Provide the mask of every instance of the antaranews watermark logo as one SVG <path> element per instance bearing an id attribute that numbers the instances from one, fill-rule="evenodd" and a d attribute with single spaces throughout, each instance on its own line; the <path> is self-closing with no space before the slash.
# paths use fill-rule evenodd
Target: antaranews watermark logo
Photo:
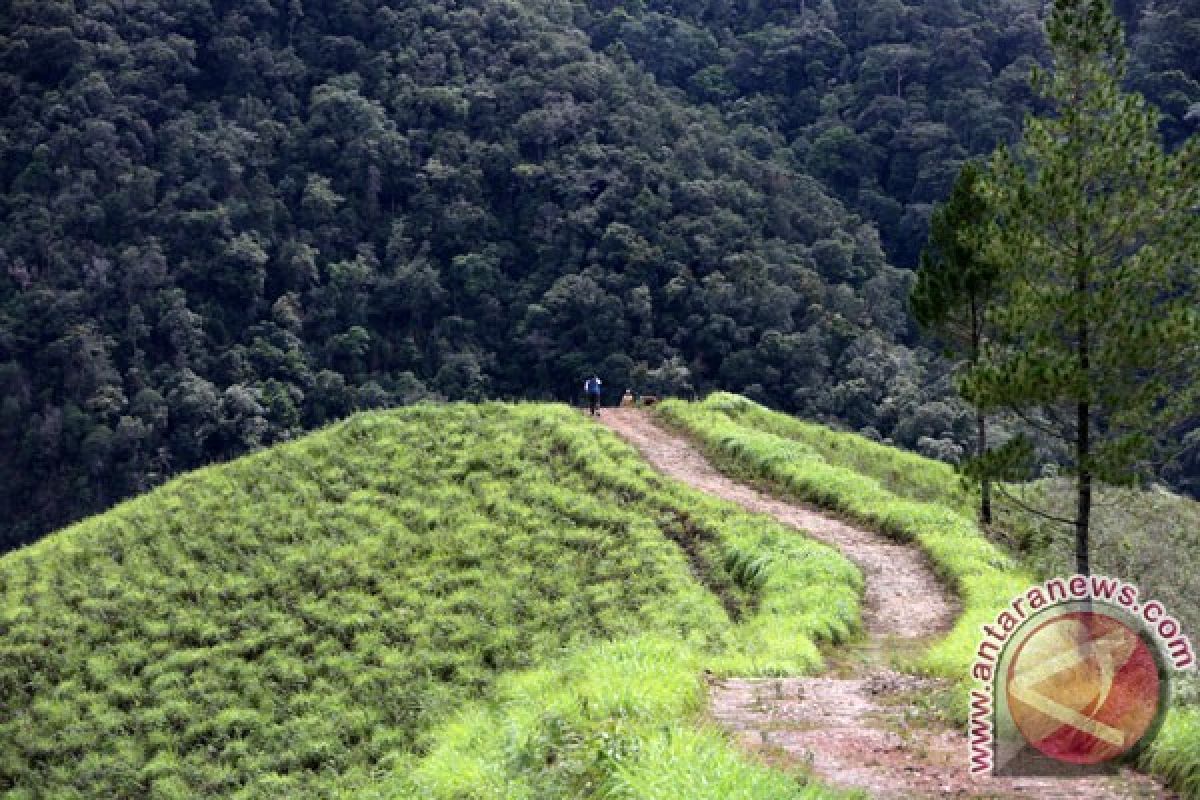
<path id="1" fill-rule="evenodd" d="M 1107 770 L 1118 757 L 1149 744 L 1162 721 L 1168 702 L 1172 672 L 1195 668 L 1195 654 L 1178 621 L 1158 601 L 1143 602 L 1138 587 L 1113 577 L 1077 575 L 1047 581 L 1021 594 L 984 629 L 971 674 L 977 683 L 970 696 L 969 748 L 970 770 L 973 774 L 1021 775 L 1044 774 L 1074 775 Z"/>

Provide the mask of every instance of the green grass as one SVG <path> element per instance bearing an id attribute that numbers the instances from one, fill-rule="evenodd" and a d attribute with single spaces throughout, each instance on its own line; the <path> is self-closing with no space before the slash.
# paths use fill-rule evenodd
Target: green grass
<path id="1" fill-rule="evenodd" d="M 956 591 L 964 609 L 951 633 L 923 656 L 920 666 L 929 673 L 959 680 L 969 674 L 972 656 L 978 645 L 980 627 L 1030 584 L 1033 576 L 1020 569 L 1016 562 L 981 535 L 972 521 L 958 509 L 967 501 L 958 494 L 956 478 L 946 465 L 885 448 L 859 436 L 770 417 L 782 417 L 738 396 L 717 393 L 698 405 L 669 400 L 658 411 L 665 420 L 697 438 L 718 466 L 743 479 L 763 483 L 782 494 L 841 513 L 902 540 L 915 542 L 927 552 L 936 571 Z M 908 497 L 953 497 L 954 506 Z M 887 488 L 881 479 L 859 471 L 865 465 L 888 480 L 893 489 Z M 951 484 L 938 489 L 939 479 Z M 928 467 L 929 475 L 921 475 L 921 467 Z M 788 437 L 771 431 L 788 431 Z M 814 442 L 806 436 L 815 431 Z"/>
<path id="2" fill-rule="evenodd" d="M 1193 705 L 1171 709 L 1158 736 L 1141 761 L 1141 766 L 1163 777 L 1186 798 L 1200 798 L 1200 723 L 1200 707 Z"/>
<path id="3" fill-rule="evenodd" d="M 471 706 L 441 728 L 434 751 L 397 772 L 397 778 L 362 797 L 379 798 L 409 797 L 523 800 L 560 797 L 636 798 L 640 800 L 756 800 L 760 798 L 812 798 L 847 796 L 741 759 L 729 746 L 725 735 L 695 722 L 704 702 L 699 673 L 706 660 L 703 655 L 671 638 L 642 637 L 594 646 L 544 668 L 503 677 L 491 702 Z"/>
<path id="4" fill-rule="evenodd" d="M 961 722 L 965 719 L 970 666 L 981 636 L 980 627 L 1050 568 L 1065 566 L 1061 549 L 1043 544 L 1038 558 L 1015 559 L 991 542 L 975 522 L 973 501 L 948 465 L 882 446 L 855 434 L 836 432 L 769 411 L 740 396 L 718 393 L 698 404 L 669 401 L 659 408 L 660 418 L 696 438 L 719 467 L 737 477 L 762 484 L 782 495 L 794 497 L 848 516 L 899 539 L 917 543 L 928 555 L 935 569 L 960 598 L 964 609 L 951 632 L 927 651 L 915 665 L 918 669 L 956 681 L 959 696 L 953 707 Z M 1155 526 L 1134 528 L 1130 509 L 1145 510 L 1167 501 L 1139 498 L 1139 503 L 1111 492 L 1103 526 L 1123 534 L 1100 538 L 1118 542 L 1099 563 L 1124 566 L 1112 553 L 1126 552 L 1125 565 L 1139 558 L 1140 567 L 1120 576 L 1138 580 L 1161 599 L 1194 614 L 1196 550 L 1179 542 L 1195 542 L 1195 527 L 1188 528 L 1189 515 L 1152 514 L 1158 521 L 1167 518 L 1175 547 L 1164 546 L 1161 536 L 1137 556 L 1137 546 L 1155 538 Z M 1186 678 L 1176 700 L 1182 705 L 1169 715 L 1157 740 L 1143 758 L 1142 765 L 1167 778 L 1176 789 L 1200 797 L 1200 715 L 1192 705 L 1195 684 Z M 1026 526 L 1024 538 L 1037 540 L 1041 533 Z M 1131 528 L 1141 534 L 1131 539 Z"/>
<path id="5" fill-rule="evenodd" d="M 850 638 L 857 629 L 862 576 L 831 548 L 661 478 L 615 437 L 559 405 L 427 406 L 360 416 L 295 442 L 196 473 L 0 559 L 0 791 L 7 797 L 578 797 L 783 798 L 829 796 L 828 791 L 740 758 L 725 737 L 698 724 L 704 696 L 699 671 L 760 675 L 803 673 L 821 666 L 817 644 Z"/>
<path id="6" fill-rule="evenodd" d="M 773 412 L 739 396 L 728 394 L 716 394 L 705 400 L 704 407 L 722 413 L 742 426 L 791 440 L 795 448 L 802 445 L 827 463 L 875 480 L 881 487 L 897 497 L 924 502 L 936 503 L 969 515 L 973 512 L 975 499 L 964 486 L 953 466 L 906 451 L 872 441 L 860 435 L 841 432 L 785 414 Z"/>

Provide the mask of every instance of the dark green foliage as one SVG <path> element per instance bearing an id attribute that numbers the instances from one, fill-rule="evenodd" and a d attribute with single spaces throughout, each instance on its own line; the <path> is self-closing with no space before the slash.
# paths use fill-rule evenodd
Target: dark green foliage
<path id="1" fill-rule="evenodd" d="M 1011 410 L 1041 438 L 1056 440 L 1068 450 L 1065 467 L 1077 478 L 1078 502 L 1073 518 L 1079 572 L 1088 573 L 1092 481 L 1130 485 L 1153 475 L 1156 455 L 1175 446 L 1182 426 L 1196 423 L 1196 355 L 1200 342 L 1200 213 L 1200 136 L 1189 137 L 1174 154 L 1164 152 L 1159 131 L 1159 114 L 1139 95 L 1120 90 L 1127 64 L 1120 25 L 1106 0 L 1057 0 L 1048 25 L 1055 70 L 1036 81 L 1054 113 L 1028 119 L 1020 148 L 997 151 L 983 189 L 993 205 L 994 236 L 975 240 L 982 258 L 998 260 L 1005 301 L 994 317 L 996 333 L 963 381 L 964 395 L 983 410 Z"/>
<path id="2" fill-rule="evenodd" d="M 1176 145 L 1200 128 L 1200 2 L 1196 0 L 1159 0 L 1153 3 L 1142 2 L 1143 12 L 1134 29 L 1129 29 L 1132 54 L 1131 79 L 1135 88 L 1144 94 L 1164 114 L 1161 126 L 1168 144 Z"/>
<path id="3" fill-rule="evenodd" d="M 584 371 L 600 370 L 612 385 L 662 393 L 725 388 L 954 460 L 969 435 L 949 397 L 948 367 L 915 345 L 904 301 L 914 267 L 934 203 L 946 196 L 961 162 L 1017 136 L 1021 117 L 1039 102 L 1026 85 L 1029 66 L 1046 58 L 1038 5 L 1031 0 L 891 2 L 828 0 L 787 4 L 682 2 L 365 2 L 150 0 L 118 12 L 105 0 L 0 1 L 0 519 L 0 548 L 10 547 L 185 470 L 294 436 L 353 411 L 439 398 L 572 397 Z M 1195 3 L 1125 4 L 1138 27 L 1133 80 L 1163 106 L 1171 142 L 1196 125 Z M 1171 474 L 1180 485 L 1194 479 L 1195 465 L 1185 457 Z"/>
<path id="4" fill-rule="evenodd" d="M 959 164 L 1018 137 L 1024 114 L 1043 109 L 1026 80 L 1031 66 L 1049 59 L 1043 26 L 1044 4 L 1028 1 L 916 0 L 885 2 L 842 0 L 765 4 L 740 0 L 716 5 L 709 2 L 649 0 L 642 7 L 593 2 L 592 40 L 605 46 L 616 40 L 660 79 L 687 91 L 694 100 L 716 104 L 759 146 L 778 139 L 837 196 L 876 225 L 892 263 L 915 268 L 926 235 L 932 206 L 948 194 Z M 1163 129 L 1173 146 L 1200 126 L 1200 4 L 1195 0 L 1127 0 L 1121 4 L 1126 22 L 1136 29 L 1132 83 L 1165 111 Z"/>
<path id="5" fill-rule="evenodd" d="M 945 338 L 954 349 L 972 359 L 976 358 L 985 333 L 986 312 L 995 299 L 999 278 L 997 264 L 983 257 L 981 245 L 985 240 L 992 215 L 981 189 L 980 167 L 970 161 L 961 170 L 948 200 L 935 211 L 931 220 L 930 236 L 921 258 L 921 264 L 910 300 L 913 316 L 921 326 Z"/>
<path id="6" fill-rule="evenodd" d="M 889 259 L 902 267 L 916 267 L 933 204 L 948 195 L 959 164 L 1017 136 L 1023 115 L 1034 107 L 1027 85 L 1028 68 L 1046 57 L 1039 4 L 1025 0 L 982 3 L 959 0 L 870 2 L 843 0 L 764 4 L 742 0 L 721 4 L 648 0 L 644 13 L 594 2 L 593 41 L 606 46 L 615 39 L 660 79 L 686 90 L 695 101 L 716 103 L 737 126 L 741 139 L 757 148 L 787 148 L 804 168 L 877 228 Z"/>
<path id="7" fill-rule="evenodd" d="M 535 2 L 326 4 L 296 0 L 243 3 L 153 0 L 116 13 L 110 3 L 14 0 L 0 4 L 0 482 L 0 547 L 9 547 L 185 470 L 288 438 L 354 411 L 434 398 L 573 397 L 584 370 L 602 370 L 610 385 L 657 392 L 703 390 L 719 383 L 774 403 L 894 434 L 900 419 L 947 389 L 904 344 L 907 275 L 886 265 L 876 232 L 802 172 L 808 159 L 756 121 L 727 118 L 659 85 L 618 40 L 589 42 L 584 29 L 606 16 L 602 9 Z M 676 32 L 687 54 L 661 50 L 673 76 L 687 79 L 722 50 L 720 37 L 691 28 L 681 13 Z M 719 95 L 727 81 L 714 73 L 702 84 Z M 954 436 L 944 428 L 921 432 L 939 439 Z M 842 50 L 831 41 L 823 60 Z"/>
<path id="8" fill-rule="evenodd" d="M 949 199 L 933 213 L 929 242 L 922 252 L 920 267 L 910 300 L 912 313 L 919 324 L 946 344 L 947 348 L 972 366 L 978 361 L 989 336 L 990 318 L 1000 300 L 1001 280 L 999 266 L 984 250 L 993 214 L 983 191 L 979 165 L 968 162 L 961 170 Z M 983 410 L 977 410 L 974 459 L 984 459 L 988 454 L 987 420 Z M 992 522 L 990 477 L 984 472 L 980 480 L 981 495 L 980 514 L 985 525 Z"/>

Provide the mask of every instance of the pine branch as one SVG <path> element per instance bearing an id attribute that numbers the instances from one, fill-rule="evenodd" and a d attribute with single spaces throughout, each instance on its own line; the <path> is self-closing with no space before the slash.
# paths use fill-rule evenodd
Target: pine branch
<path id="1" fill-rule="evenodd" d="M 1047 520 L 1073 526 L 1078 521 L 1073 518 L 1069 519 L 1061 517 L 1033 508 L 1009 493 L 1003 484 L 998 483 L 993 485 L 999 495 L 1015 505 L 1021 510 Z"/>

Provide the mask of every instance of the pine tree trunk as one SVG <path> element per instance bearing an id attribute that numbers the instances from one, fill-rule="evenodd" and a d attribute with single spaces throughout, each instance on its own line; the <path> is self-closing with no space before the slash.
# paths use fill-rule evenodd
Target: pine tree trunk
<path id="1" fill-rule="evenodd" d="M 1089 543 L 1090 519 L 1092 499 L 1092 474 L 1090 464 L 1090 409 L 1088 395 L 1084 394 L 1077 406 L 1076 466 L 1078 470 L 1077 489 L 1077 508 L 1075 526 L 1077 574 L 1090 575 Z M 1089 274 L 1085 261 L 1077 273 L 1076 297 L 1081 308 L 1078 330 L 1077 350 L 1080 373 L 1083 377 L 1085 394 L 1090 390 L 1090 331 L 1085 310 L 1088 299 Z M 1083 230 L 1079 230 L 1082 257 Z"/>
<path id="2" fill-rule="evenodd" d="M 981 520 L 986 525 L 990 525 L 992 521 L 992 511 L 990 478 L 985 474 L 981 479 Z M 980 410 L 977 414 L 977 456 L 982 457 L 987 451 L 986 417 Z"/>
<path id="3" fill-rule="evenodd" d="M 984 322 L 984 305 L 977 302 L 976 294 L 971 294 L 969 299 L 971 327 L 970 362 L 974 367 L 980 361 L 983 338 Z M 985 470 L 980 479 L 981 503 L 980 512 L 982 523 L 989 526 L 992 522 L 991 489 L 989 477 Z M 977 406 L 977 431 L 976 458 L 983 459 L 987 452 L 986 414 Z"/>
<path id="4" fill-rule="evenodd" d="M 1084 575 L 1090 575 L 1089 546 L 1090 518 L 1092 499 L 1092 475 L 1087 463 L 1089 455 L 1089 403 L 1081 402 L 1078 407 L 1078 419 L 1079 431 L 1077 455 L 1079 465 L 1078 482 L 1077 511 L 1075 524 L 1077 573 Z"/>
<path id="5" fill-rule="evenodd" d="M 1076 566 L 1077 574 L 1090 575 L 1089 541 L 1092 494 L 1092 475 L 1090 463 L 1090 329 L 1088 315 L 1092 299 L 1089 292 L 1090 274 L 1088 259 L 1089 236 L 1081 218 L 1077 217 L 1075 221 L 1076 270 L 1075 301 L 1078 314 L 1077 343 L 1078 366 L 1084 390 L 1077 403 L 1076 466 L 1078 470 L 1077 487 L 1077 508 L 1075 524 Z M 1077 165 L 1079 186 L 1084 187 L 1082 160 Z M 1075 96 L 1082 101 L 1082 93 L 1077 82 Z M 1082 134 L 1077 134 L 1075 138 L 1083 139 Z"/>

